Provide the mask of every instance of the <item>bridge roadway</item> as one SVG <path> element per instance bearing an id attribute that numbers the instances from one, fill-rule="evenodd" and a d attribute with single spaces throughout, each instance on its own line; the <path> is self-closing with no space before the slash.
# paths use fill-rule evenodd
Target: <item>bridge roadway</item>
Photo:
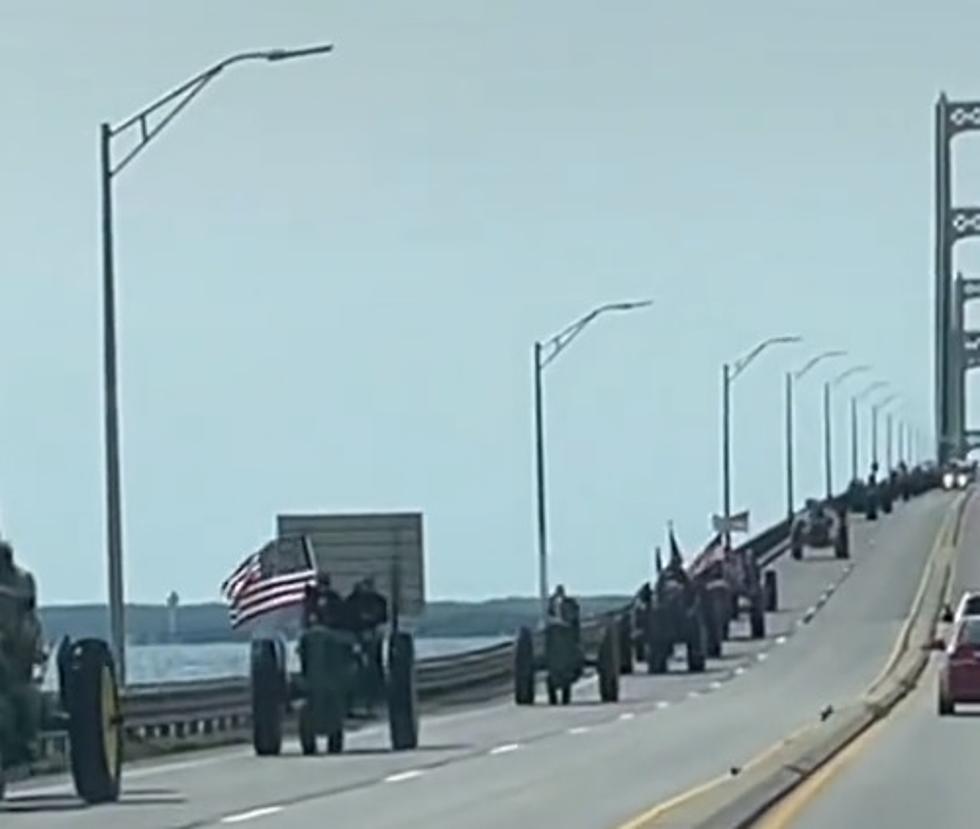
<path id="1" fill-rule="evenodd" d="M 338 757 L 303 758 L 292 741 L 284 757 L 259 759 L 242 746 L 128 767 L 119 804 L 89 809 L 77 805 L 65 780 L 32 781 L 10 788 L 4 825 L 50 829 L 183 829 L 236 824 L 283 829 L 329 824 L 369 829 L 521 827 L 561 826 L 565 829 L 617 827 L 653 805 L 742 764 L 794 730 L 814 720 L 827 704 L 841 704 L 860 693 L 880 670 L 912 602 L 926 558 L 952 498 L 938 491 L 898 507 L 894 516 L 877 523 L 853 521 L 853 568 L 820 551 L 797 563 L 785 555 L 778 563 L 782 610 L 768 617 L 769 637 L 762 642 L 736 641 L 704 674 L 651 677 L 643 673 L 625 679 L 619 705 L 598 705 L 594 683 L 577 686 L 575 703 L 566 708 L 517 708 L 508 698 L 483 707 L 431 715 L 423 721 L 420 751 L 394 754 L 387 749 L 387 732 L 376 726 L 350 736 L 348 753 Z M 830 589 L 834 591 L 808 624 L 802 621 Z"/>
<path id="2" fill-rule="evenodd" d="M 937 667 L 940 659 L 936 654 L 914 693 L 885 720 L 846 750 L 826 771 L 761 822 L 760 829 L 838 827 L 888 827 L 894 829 L 940 826 L 949 829 L 974 829 L 980 820 L 980 791 L 976 779 L 980 761 L 980 721 L 975 708 L 958 712 L 953 718 L 937 716 Z M 966 511 L 951 595 L 957 601 L 965 588 L 980 588 L 980 501 L 975 495 Z"/>

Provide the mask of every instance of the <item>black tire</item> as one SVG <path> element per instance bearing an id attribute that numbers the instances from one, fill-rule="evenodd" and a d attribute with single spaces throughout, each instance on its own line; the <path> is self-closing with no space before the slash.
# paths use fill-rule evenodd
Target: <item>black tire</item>
<path id="1" fill-rule="evenodd" d="M 629 613 L 624 613 L 619 618 L 617 624 L 619 659 L 619 667 L 620 673 L 625 675 L 632 674 L 634 666 L 633 661 L 633 649 L 631 639 L 632 630 L 631 623 L 631 618 Z"/>
<path id="2" fill-rule="evenodd" d="M 687 668 L 690 673 L 700 673 L 704 671 L 706 666 L 705 639 L 705 632 L 700 620 L 695 619 L 690 622 L 688 636 L 686 644 Z"/>
<path id="3" fill-rule="evenodd" d="M 850 557 L 849 548 L 849 532 L 847 526 L 842 526 L 839 530 L 835 545 L 835 556 L 839 559 L 847 559 Z"/>
<path id="4" fill-rule="evenodd" d="M 561 688 L 561 705 L 566 706 L 571 703 L 572 693 L 572 687 L 571 683 L 566 683 Z"/>
<path id="5" fill-rule="evenodd" d="M 558 704 L 558 687 L 549 679 L 547 682 L 547 696 L 549 705 L 554 706 Z"/>
<path id="6" fill-rule="evenodd" d="M 750 610 L 750 634 L 752 639 L 761 639 L 765 638 L 766 632 L 766 626 L 765 613 L 763 601 L 763 596 L 760 594 L 752 597 L 752 602 Z"/>
<path id="7" fill-rule="evenodd" d="M 342 728 L 340 728 L 328 734 L 327 743 L 327 754 L 338 754 L 343 752 L 344 742 L 344 732 Z"/>
<path id="8" fill-rule="evenodd" d="M 597 666 L 599 677 L 599 689 L 601 701 L 605 703 L 617 702 L 619 698 L 619 679 L 622 662 L 619 650 L 621 631 L 621 626 L 617 621 L 607 625 L 598 653 Z"/>
<path id="9" fill-rule="evenodd" d="M 940 688 L 938 696 L 938 714 L 941 716 L 953 715 L 955 712 L 955 705 L 948 695 L 944 694 L 942 688 Z"/>
<path id="10" fill-rule="evenodd" d="M 646 652 L 648 673 L 654 675 L 667 673 L 669 657 L 673 649 L 672 644 L 663 634 L 665 629 L 664 621 L 659 614 L 650 613 L 647 623 L 645 648 Z"/>
<path id="11" fill-rule="evenodd" d="M 796 540 L 794 540 L 791 545 L 791 555 L 794 560 L 801 560 L 803 555 L 803 548 L 801 543 Z"/>
<path id="12" fill-rule="evenodd" d="M 417 749 L 419 729 L 414 640 L 410 634 L 402 632 L 392 634 L 389 643 L 388 692 L 389 726 L 392 748 L 397 751 Z"/>
<path id="13" fill-rule="evenodd" d="M 5 778 L 3 756 L 2 751 L 2 747 L 0 747 L 0 803 L 2 803 L 4 798 L 5 786 Z"/>
<path id="14" fill-rule="evenodd" d="M 317 752 L 317 742 L 312 713 L 313 713 L 309 703 L 304 701 L 299 707 L 298 720 L 298 730 L 301 749 L 303 756 L 315 756 Z"/>
<path id="15" fill-rule="evenodd" d="M 523 627 L 519 630 L 515 645 L 514 677 L 515 685 L 515 701 L 517 705 L 533 705 L 535 701 L 535 682 L 533 638 L 530 628 Z"/>
<path id="16" fill-rule="evenodd" d="M 778 580 L 777 573 L 773 570 L 766 570 L 763 576 L 763 588 L 765 599 L 765 608 L 767 612 L 775 612 L 778 608 Z"/>
<path id="17" fill-rule="evenodd" d="M 257 756 L 278 756 L 281 752 L 283 737 L 283 721 L 285 713 L 285 703 L 284 668 L 281 664 L 278 644 L 274 639 L 253 640 L 251 650 L 251 703 L 253 748 Z"/>
<path id="18" fill-rule="evenodd" d="M 75 788 L 79 797 L 88 804 L 115 802 L 119 798 L 122 764 L 122 718 L 114 662 L 106 642 L 94 639 L 83 639 L 72 644 L 68 670 L 68 703 L 71 767 Z"/>

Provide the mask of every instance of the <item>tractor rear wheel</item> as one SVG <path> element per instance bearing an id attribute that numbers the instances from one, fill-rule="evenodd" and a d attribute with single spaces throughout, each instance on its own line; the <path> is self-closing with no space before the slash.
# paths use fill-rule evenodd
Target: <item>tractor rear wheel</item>
<path id="1" fill-rule="evenodd" d="M 515 701 L 517 705 L 533 705 L 535 700 L 535 683 L 533 638 L 530 629 L 522 626 L 519 631 L 515 646 L 514 676 L 515 686 Z"/>
<path id="2" fill-rule="evenodd" d="M 281 754 L 285 705 L 283 687 L 283 669 L 280 664 L 277 643 L 274 639 L 253 640 L 251 655 L 251 705 L 253 746 L 257 756 L 273 756 Z"/>
<path id="3" fill-rule="evenodd" d="M 389 644 L 388 699 L 390 734 L 393 749 L 397 751 L 417 748 L 419 728 L 414 640 L 410 634 L 402 632 L 392 634 Z"/>
<path id="4" fill-rule="evenodd" d="M 619 650 L 621 625 L 614 622 L 607 625 L 598 653 L 597 666 L 599 677 L 599 684 L 600 698 L 602 702 L 617 702 L 619 697 L 619 679 L 621 667 L 621 657 Z"/>
<path id="5" fill-rule="evenodd" d="M 106 643 L 95 639 L 84 639 L 72 644 L 68 670 L 69 732 L 72 775 L 77 793 L 82 800 L 90 804 L 113 802 L 119 798 L 122 762 L 122 722 L 115 668 L 112 656 Z"/>

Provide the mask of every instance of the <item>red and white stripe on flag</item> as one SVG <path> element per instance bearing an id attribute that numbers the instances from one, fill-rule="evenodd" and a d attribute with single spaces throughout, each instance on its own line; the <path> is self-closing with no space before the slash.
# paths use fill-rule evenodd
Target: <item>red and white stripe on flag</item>
<path id="1" fill-rule="evenodd" d="M 313 566 L 308 547 L 304 542 L 305 566 L 291 572 L 275 572 L 275 566 L 263 567 L 263 560 L 270 561 L 277 552 L 276 542 L 272 542 L 261 550 L 248 556 L 222 584 L 221 591 L 229 605 L 230 621 L 234 629 L 267 613 L 300 604 L 304 601 L 307 587 L 315 582 L 316 570 Z"/>

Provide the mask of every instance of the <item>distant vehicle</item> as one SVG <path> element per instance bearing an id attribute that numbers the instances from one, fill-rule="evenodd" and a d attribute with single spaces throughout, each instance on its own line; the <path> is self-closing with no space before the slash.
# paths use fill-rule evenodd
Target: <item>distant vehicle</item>
<path id="1" fill-rule="evenodd" d="M 975 464 L 962 461 L 952 461 L 943 472 L 942 481 L 943 490 L 963 489 L 967 487 L 972 481 L 975 475 Z"/>
<path id="2" fill-rule="evenodd" d="M 833 547 L 837 558 L 849 558 L 848 531 L 846 520 L 846 510 L 837 511 L 832 504 L 825 504 L 815 499 L 808 499 L 805 511 L 795 518 L 791 528 L 790 537 L 791 556 L 798 560 L 802 558 L 804 547 L 822 548 Z"/>
<path id="3" fill-rule="evenodd" d="M 943 654 L 939 675 L 938 700 L 938 713 L 943 716 L 955 713 L 955 708 L 958 703 L 980 704 L 980 617 L 967 615 L 954 625 L 953 632 Z"/>

